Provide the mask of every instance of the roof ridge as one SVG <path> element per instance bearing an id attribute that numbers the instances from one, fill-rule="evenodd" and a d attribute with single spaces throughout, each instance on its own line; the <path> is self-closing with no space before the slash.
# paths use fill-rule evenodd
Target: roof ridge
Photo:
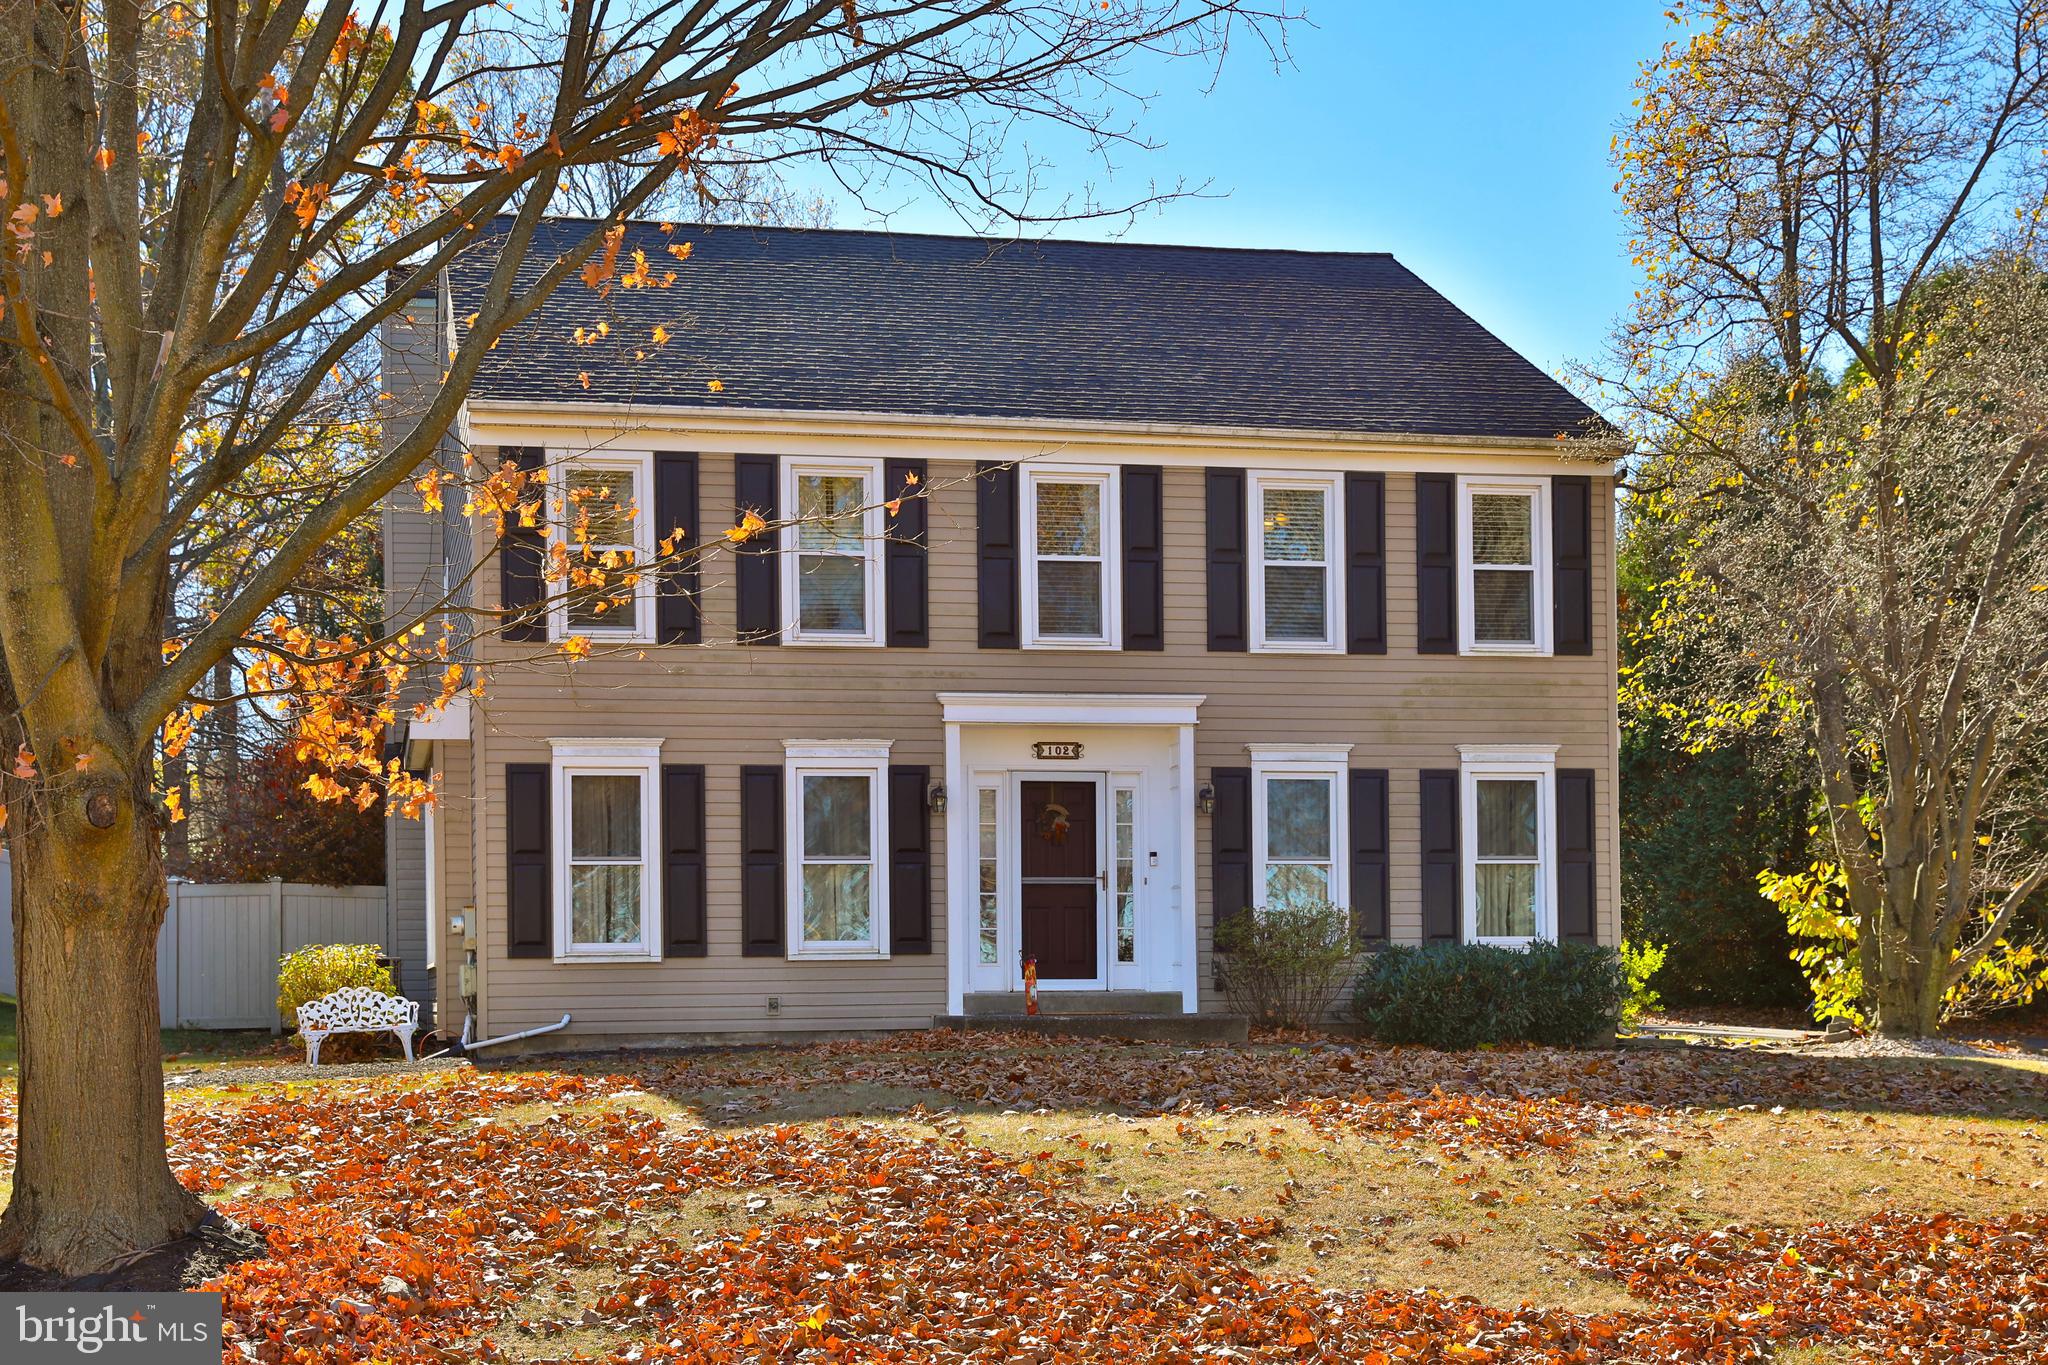
<path id="1" fill-rule="evenodd" d="M 1336 257 L 1351 259 L 1382 259 L 1399 263 L 1391 251 L 1330 248 L 1262 247 L 1181 242 L 1153 242 L 1057 237 L 1002 237 L 969 233 L 950 233 L 873 228 L 741 223 L 709 223 L 697 221 L 632 218 L 623 221 L 630 227 L 659 228 L 665 223 L 677 229 L 892 239 L 899 238 L 965 242 L 987 247 L 1020 246 L 1054 246 L 1109 249 L 1134 249 L 1269 256 Z M 612 220 L 592 215 L 547 214 L 542 223 L 600 223 Z M 497 214 L 493 222 L 509 219 L 512 215 Z"/>

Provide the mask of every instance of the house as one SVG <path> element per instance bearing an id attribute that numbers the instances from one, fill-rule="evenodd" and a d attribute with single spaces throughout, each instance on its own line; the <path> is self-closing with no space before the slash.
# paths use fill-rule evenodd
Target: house
<path id="1" fill-rule="evenodd" d="M 412 727 L 408 748 L 442 783 L 432 820 L 395 822 L 389 842 L 407 985 L 449 1029 L 491 1038 L 571 1020 L 547 1046 L 776 1037 L 929 1026 L 936 1018 L 1020 1011 L 1026 958 L 1051 1009 L 1223 1015 L 1210 948 L 1215 918 L 1280 901 L 1325 900 L 1347 909 L 1362 951 L 1384 943 L 1618 939 L 1613 451 L 1584 441 L 1593 414 L 1390 256 L 633 223 L 622 244 L 677 280 L 600 294 L 573 282 L 499 344 L 467 399 L 459 449 L 548 471 L 549 487 L 642 509 L 592 518 L 592 540 L 647 560 L 677 527 L 695 556 L 610 608 L 545 602 L 531 532 L 492 558 L 454 505 L 437 519 L 402 485 L 384 509 L 393 612 L 431 594 L 526 612 L 526 624 L 465 643 L 488 691 Z M 467 265 L 385 331 L 394 430 L 425 386 L 479 270 Z M 546 227 L 529 269 L 586 226 Z M 734 545 L 724 533 L 750 511 L 771 529 Z M 556 645 L 569 634 L 590 640 L 594 657 L 572 663 Z"/>

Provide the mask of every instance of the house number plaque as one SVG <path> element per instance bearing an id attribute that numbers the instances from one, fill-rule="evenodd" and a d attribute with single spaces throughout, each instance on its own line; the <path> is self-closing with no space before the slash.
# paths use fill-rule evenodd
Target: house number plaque
<path id="1" fill-rule="evenodd" d="M 1032 744 L 1034 756 L 1037 760 L 1078 760 L 1083 757 L 1084 747 L 1082 743 L 1071 741 L 1039 741 Z"/>

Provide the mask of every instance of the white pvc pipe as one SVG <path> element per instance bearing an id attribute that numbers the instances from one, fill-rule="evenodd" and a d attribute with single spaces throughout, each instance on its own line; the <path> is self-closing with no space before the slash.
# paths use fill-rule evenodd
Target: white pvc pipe
<path id="1" fill-rule="evenodd" d="M 515 1041 L 565 1028 L 571 1022 L 571 1014 L 565 1013 L 559 1022 L 489 1039 L 471 1041 L 470 1036 L 474 1016 L 466 1013 L 462 1034 L 462 1049 L 466 1052 Z"/>

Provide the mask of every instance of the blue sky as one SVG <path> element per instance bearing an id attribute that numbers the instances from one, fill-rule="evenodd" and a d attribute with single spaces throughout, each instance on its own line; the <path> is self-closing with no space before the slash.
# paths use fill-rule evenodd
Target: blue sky
<path id="1" fill-rule="evenodd" d="M 1670 35 L 1660 5 L 1578 0 L 1566 5 L 1348 0 L 1304 0 L 1313 25 L 1293 34 L 1294 67 L 1276 72 L 1248 47 L 1235 52 L 1215 90 L 1202 92 L 1206 72 L 1188 64 L 1135 73 L 1136 86 L 1160 91 L 1144 129 L 1165 147 L 1151 154 L 1123 153 L 1119 177 L 1103 182 L 1098 162 L 1063 162 L 1054 189 L 1096 184 L 1100 199 L 1125 202 L 1142 194 L 1148 181 L 1211 180 L 1219 198 L 1175 200 L 1117 234 L 1133 240 L 1345 250 L 1386 250 L 1553 374 L 1570 358 L 1596 358 L 1634 286 L 1607 158 L 1610 138 L 1628 112 L 1636 66 Z M 890 214 L 897 230 L 959 231 L 958 221 L 940 204 L 916 202 Z M 840 204 L 839 226 L 867 226 L 858 206 Z M 1103 236 L 1111 229 L 1074 224 L 1054 236 Z"/>

